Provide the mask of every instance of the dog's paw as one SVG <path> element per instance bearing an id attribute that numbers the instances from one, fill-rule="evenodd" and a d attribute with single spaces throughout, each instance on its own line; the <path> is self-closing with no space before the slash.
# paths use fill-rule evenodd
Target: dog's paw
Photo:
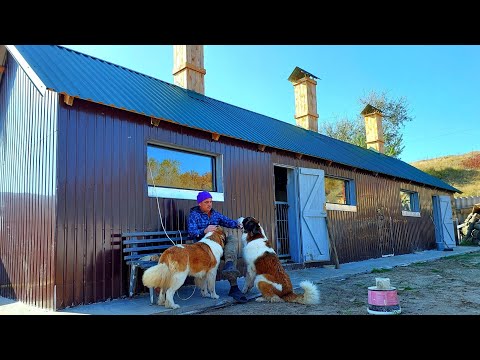
<path id="1" fill-rule="evenodd" d="M 166 307 L 164 308 L 178 309 L 180 306 L 177 304 L 172 302 L 166 301 L 164 306 Z"/>
<path id="2" fill-rule="evenodd" d="M 208 291 L 206 290 L 201 290 L 201 296 L 204 297 L 209 297 L 210 295 Z"/>
<path id="3" fill-rule="evenodd" d="M 218 296 L 215 292 L 214 294 L 211 294 L 211 298 L 216 299 L 220 298 L 219 297 L 219 294 Z"/>

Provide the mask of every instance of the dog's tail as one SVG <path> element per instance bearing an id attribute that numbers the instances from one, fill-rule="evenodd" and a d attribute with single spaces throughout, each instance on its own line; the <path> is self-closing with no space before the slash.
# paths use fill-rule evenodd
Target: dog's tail
<path id="1" fill-rule="evenodd" d="M 160 263 L 147 269 L 144 271 L 142 278 L 143 285 L 150 288 L 166 288 L 170 287 L 171 277 L 171 273 L 168 267 L 165 263 Z"/>
<path id="2" fill-rule="evenodd" d="M 318 304 L 320 301 L 320 293 L 318 287 L 310 281 L 305 280 L 300 283 L 300 287 L 304 290 L 304 294 L 299 294 L 291 293 L 283 297 L 283 301 L 292 302 L 303 304 Z"/>

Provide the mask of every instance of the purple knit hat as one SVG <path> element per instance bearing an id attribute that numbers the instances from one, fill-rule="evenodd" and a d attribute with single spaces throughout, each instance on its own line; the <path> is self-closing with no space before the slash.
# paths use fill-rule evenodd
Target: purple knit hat
<path id="1" fill-rule="evenodd" d="M 198 193 L 197 198 L 197 203 L 200 203 L 205 200 L 209 198 L 212 198 L 212 195 L 207 191 L 202 191 Z"/>

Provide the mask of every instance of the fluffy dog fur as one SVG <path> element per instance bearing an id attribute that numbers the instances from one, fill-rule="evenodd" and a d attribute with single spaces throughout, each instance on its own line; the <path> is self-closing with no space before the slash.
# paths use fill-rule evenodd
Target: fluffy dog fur
<path id="1" fill-rule="evenodd" d="M 302 281 L 300 284 L 304 291 L 303 295 L 294 293 L 290 277 L 286 272 L 258 220 L 252 217 L 239 218 L 243 226 L 242 243 L 243 241 L 243 257 L 247 267 L 247 272 L 244 286 L 241 292 L 246 293 L 255 285 L 262 295 L 255 300 L 258 301 L 281 302 L 293 302 L 303 304 L 319 304 L 319 290 L 311 281 Z"/>
<path id="2" fill-rule="evenodd" d="M 219 298 L 215 290 L 215 284 L 216 276 L 221 257 L 223 253 L 225 238 L 225 233 L 221 227 L 217 226 L 216 230 L 205 235 L 202 240 L 192 244 L 186 244 L 173 246 L 165 250 L 160 257 L 158 264 L 147 269 L 142 276 L 142 281 L 145 286 L 160 289 L 158 300 L 158 305 L 163 305 L 167 308 L 175 309 L 181 307 L 173 301 L 173 294 L 182 286 L 189 275 L 194 277 L 195 283 L 201 290 L 201 294 L 204 298 L 208 296 L 215 299 Z"/>

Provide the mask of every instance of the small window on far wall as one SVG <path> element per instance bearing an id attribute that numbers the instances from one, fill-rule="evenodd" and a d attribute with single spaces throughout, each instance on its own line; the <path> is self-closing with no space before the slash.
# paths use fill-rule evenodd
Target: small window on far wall
<path id="1" fill-rule="evenodd" d="M 416 192 L 405 190 L 401 190 L 400 193 L 402 213 L 402 215 L 407 216 L 415 216 L 419 215 L 420 210 L 418 193 Z"/>
<path id="2" fill-rule="evenodd" d="M 325 176 L 325 183 L 326 207 L 329 210 L 333 210 L 356 211 L 356 201 L 354 181 L 349 179 L 337 178 Z"/>
<path id="3" fill-rule="evenodd" d="M 197 191 L 206 190 L 212 194 L 214 201 L 223 201 L 223 194 L 218 176 L 218 168 L 221 163 L 216 156 L 149 144 L 147 146 L 147 176 L 148 192 L 149 196 L 158 197 L 188 199 L 196 199 Z"/>

